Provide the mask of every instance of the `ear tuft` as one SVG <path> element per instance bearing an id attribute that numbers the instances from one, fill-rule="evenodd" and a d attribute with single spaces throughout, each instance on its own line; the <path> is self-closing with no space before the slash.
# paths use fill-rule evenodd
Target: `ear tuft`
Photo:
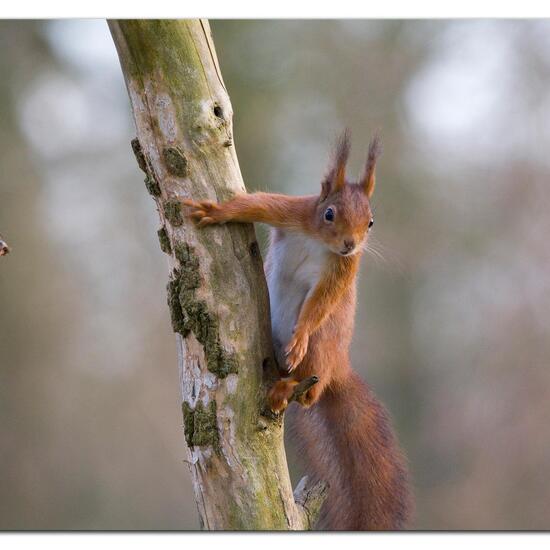
<path id="1" fill-rule="evenodd" d="M 348 128 L 345 128 L 336 141 L 333 155 L 328 174 L 323 180 L 321 198 L 323 201 L 330 193 L 340 190 L 345 184 L 345 175 L 346 165 L 349 157 L 351 146 L 350 132 Z"/>
<path id="2" fill-rule="evenodd" d="M 336 183 L 338 188 L 344 185 L 345 181 L 345 171 L 351 148 L 351 134 L 349 129 L 346 127 L 337 140 L 335 148 L 334 164 L 336 171 Z"/>
<path id="3" fill-rule="evenodd" d="M 369 147 L 367 161 L 364 173 L 361 179 L 360 183 L 369 198 L 372 196 L 375 186 L 375 169 L 377 160 L 382 151 L 380 137 L 378 131 L 377 131 L 371 140 Z"/>

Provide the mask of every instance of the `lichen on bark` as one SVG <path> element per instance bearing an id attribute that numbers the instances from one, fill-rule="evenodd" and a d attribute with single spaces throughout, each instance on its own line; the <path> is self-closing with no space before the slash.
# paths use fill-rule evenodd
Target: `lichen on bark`
<path id="1" fill-rule="evenodd" d="M 131 139 L 131 145 L 139 167 L 143 172 L 147 173 L 147 165 L 145 157 L 142 150 L 141 145 L 138 138 Z"/>
<path id="2" fill-rule="evenodd" d="M 164 214 L 166 218 L 172 226 L 177 227 L 181 226 L 183 223 L 183 219 L 181 211 L 181 205 L 179 201 L 171 200 L 164 203 Z M 159 192 L 160 195 L 160 189 Z"/>
<path id="3" fill-rule="evenodd" d="M 154 175 L 150 172 L 148 172 L 144 180 L 145 185 L 149 194 L 155 197 L 160 197 L 161 193 L 160 187 Z"/>
<path id="4" fill-rule="evenodd" d="M 167 300 L 171 316 L 171 320 L 173 331 L 180 334 L 184 338 L 189 334 L 190 330 L 186 325 L 185 318 L 179 299 L 180 287 L 181 283 L 179 271 L 175 268 L 171 274 L 170 279 L 167 285 Z"/>
<path id="5" fill-rule="evenodd" d="M 200 263 L 193 247 L 183 241 L 175 244 L 174 253 L 179 263 L 179 268 L 174 269 L 171 280 L 168 285 L 168 302 L 172 315 L 172 322 L 174 330 L 185 336 L 191 331 L 203 347 L 207 363 L 208 370 L 220 378 L 224 378 L 229 374 L 238 372 L 238 362 L 234 354 L 225 350 L 220 341 L 218 317 L 209 308 L 206 301 L 197 297 L 196 292 L 201 282 Z"/>
<path id="6" fill-rule="evenodd" d="M 184 432 L 186 441 L 189 447 L 211 445 L 219 453 L 219 435 L 217 425 L 217 410 L 216 403 L 213 399 L 206 406 L 199 400 L 193 409 L 187 402 L 183 401 L 182 406 L 182 410 L 184 422 Z"/>
<path id="7" fill-rule="evenodd" d="M 186 177 L 188 174 L 188 163 L 183 153 L 179 148 L 175 147 L 168 147 L 163 150 L 163 157 L 169 173 L 175 176 L 180 177 Z"/>
<path id="8" fill-rule="evenodd" d="M 171 254 L 172 250 L 169 238 L 165 228 L 163 225 L 157 232 L 158 237 L 161 250 L 167 254 Z"/>

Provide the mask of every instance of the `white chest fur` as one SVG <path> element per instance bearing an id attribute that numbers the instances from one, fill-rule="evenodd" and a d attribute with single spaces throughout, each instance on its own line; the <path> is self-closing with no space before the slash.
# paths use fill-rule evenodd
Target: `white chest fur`
<path id="1" fill-rule="evenodd" d="M 267 274 L 267 279 L 269 290 L 272 327 L 275 347 L 283 350 L 290 339 L 302 305 L 307 295 L 316 285 L 320 278 L 326 263 L 328 252 L 327 248 L 321 243 L 302 234 L 288 231 L 283 232 L 279 230 L 277 238 L 273 240 L 269 252 L 269 270 Z"/>

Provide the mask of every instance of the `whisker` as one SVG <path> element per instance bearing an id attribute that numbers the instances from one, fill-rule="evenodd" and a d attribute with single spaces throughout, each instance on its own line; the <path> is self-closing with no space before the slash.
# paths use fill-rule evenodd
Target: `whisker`
<path id="1" fill-rule="evenodd" d="M 371 236 L 361 245 L 363 251 L 364 251 L 375 260 L 377 264 L 393 270 L 397 270 L 402 275 L 405 271 L 402 263 L 396 254 L 388 247 L 382 244 L 382 243 Z"/>
<path id="2" fill-rule="evenodd" d="M 381 261 L 381 263 L 387 263 L 386 258 L 378 251 L 374 249 L 367 246 L 365 250 L 368 254 L 369 254 L 374 258 Z"/>

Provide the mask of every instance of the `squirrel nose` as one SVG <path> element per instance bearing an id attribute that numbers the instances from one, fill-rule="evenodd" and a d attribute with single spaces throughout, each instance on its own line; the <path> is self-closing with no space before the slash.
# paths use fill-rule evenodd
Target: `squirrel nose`
<path id="1" fill-rule="evenodd" d="M 352 250 L 355 246 L 355 244 L 354 240 L 344 240 L 344 245 L 347 251 L 348 251 Z"/>

